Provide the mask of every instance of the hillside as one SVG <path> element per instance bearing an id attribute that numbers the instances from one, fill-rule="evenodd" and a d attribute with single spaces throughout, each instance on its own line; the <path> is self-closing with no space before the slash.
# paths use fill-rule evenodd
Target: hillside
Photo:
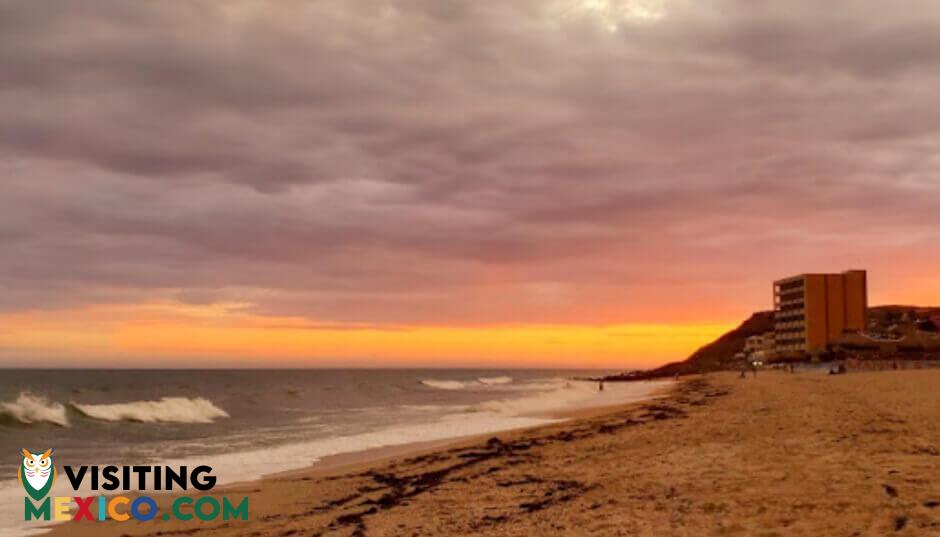
<path id="1" fill-rule="evenodd" d="M 738 368 L 741 364 L 733 356 L 742 351 L 748 337 L 761 334 L 773 330 L 773 321 L 774 315 L 772 311 L 763 311 L 755 313 L 738 327 L 699 349 L 684 361 L 670 363 L 650 371 L 649 374 L 658 377 L 697 372 L 712 371 Z"/>
<path id="2" fill-rule="evenodd" d="M 761 311 L 754 314 L 738 327 L 699 349 L 684 361 L 670 363 L 649 371 L 638 371 L 607 377 L 607 380 L 637 380 L 739 368 L 744 364 L 734 356 L 742 351 L 748 337 L 773 330 L 773 311 Z M 910 350 L 921 352 L 916 356 L 910 352 L 906 353 L 902 343 L 897 351 L 901 354 L 889 356 L 883 352 L 866 354 L 865 350 L 855 350 L 856 354 L 863 358 L 889 358 L 938 359 L 940 355 L 922 342 L 925 338 L 934 341 L 940 331 L 940 308 L 896 305 L 870 307 L 868 314 L 868 333 L 892 337 L 906 337 L 908 342 L 917 342 Z"/>
<path id="3" fill-rule="evenodd" d="M 685 374 L 736 368 L 741 365 L 733 356 L 743 350 L 747 337 L 764 333 L 773 329 L 773 311 L 764 311 L 755 313 L 738 327 L 699 349 L 684 361 L 670 363 L 655 369 L 608 377 L 608 380 L 631 380 L 673 376 L 677 374 Z"/>

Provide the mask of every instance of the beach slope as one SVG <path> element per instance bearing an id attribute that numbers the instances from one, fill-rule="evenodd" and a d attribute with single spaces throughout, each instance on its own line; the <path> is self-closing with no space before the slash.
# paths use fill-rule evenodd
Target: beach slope
<path id="1" fill-rule="evenodd" d="M 940 536 L 940 370 L 862 373 L 834 376 L 812 373 L 767 372 L 744 380 L 725 372 L 683 382 L 666 398 L 537 429 L 511 433 L 330 473 L 310 472 L 268 479 L 228 493 L 250 495 L 252 520 L 209 524 L 173 522 L 127 523 L 67 523 L 55 529 L 56 536 L 189 535 L 200 537 L 245 536 L 509 536 L 562 535 L 585 536 L 831 536 Z"/>

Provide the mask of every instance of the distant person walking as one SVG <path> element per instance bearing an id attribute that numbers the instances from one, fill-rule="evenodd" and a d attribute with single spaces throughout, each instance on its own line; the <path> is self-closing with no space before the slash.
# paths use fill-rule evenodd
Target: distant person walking
<path id="1" fill-rule="evenodd" d="M 599 380 L 598 389 L 599 392 L 603 392 L 604 390 L 604 382 L 603 380 Z"/>

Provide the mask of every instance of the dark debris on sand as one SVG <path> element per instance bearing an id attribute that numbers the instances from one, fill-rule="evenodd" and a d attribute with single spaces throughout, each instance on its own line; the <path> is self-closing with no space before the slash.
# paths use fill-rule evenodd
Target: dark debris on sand
<path id="1" fill-rule="evenodd" d="M 335 514 L 326 526 L 304 535 L 326 536 L 332 533 L 362 537 L 367 535 L 369 518 L 406 505 L 448 483 L 470 481 L 484 477 L 495 479 L 496 488 L 518 495 L 520 501 L 498 508 L 502 512 L 483 515 L 477 523 L 478 529 L 511 521 L 514 517 L 531 516 L 577 499 L 599 485 L 568 479 L 551 479 L 525 474 L 521 476 L 508 473 L 514 465 L 540 460 L 539 449 L 554 443 L 567 443 L 598 435 L 610 435 L 631 427 L 639 427 L 655 422 L 685 418 L 688 408 L 704 405 L 715 398 L 727 395 L 728 391 L 716 390 L 704 379 L 692 379 L 680 385 L 668 403 L 645 404 L 625 411 L 580 422 L 567 429 L 534 430 L 527 435 L 506 441 L 493 437 L 480 444 L 406 458 L 387 465 L 383 471 L 372 470 L 357 474 L 321 478 L 325 482 L 345 478 L 363 478 L 371 480 L 374 485 L 359 487 L 356 492 L 333 499 L 293 516 L 271 518 L 301 519 L 316 514 L 324 515 Z M 262 533 L 258 535 L 279 535 L 275 533 Z"/>

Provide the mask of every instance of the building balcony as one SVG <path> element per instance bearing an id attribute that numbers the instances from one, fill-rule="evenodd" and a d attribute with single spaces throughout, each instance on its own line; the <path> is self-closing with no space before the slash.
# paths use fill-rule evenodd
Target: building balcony
<path id="1" fill-rule="evenodd" d="M 786 302 L 796 300 L 803 300 L 805 296 L 805 290 L 801 289 L 797 289 L 799 290 L 783 292 L 776 294 L 776 297 L 782 302 Z"/>
<path id="2" fill-rule="evenodd" d="M 789 304 L 782 304 L 774 310 L 778 313 L 783 313 L 797 311 L 804 311 L 806 305 L 802 302 L 798 302 Z"/>
<path id="3" fill-rule="evenodd" d="M 774 287 L 776 292 L 780 293 L 784 293 L 790 291 L 798 289 L 802 289 L 806 286 L 803 278 L 787 281 L 779 281 L 775 283 Z"/>

